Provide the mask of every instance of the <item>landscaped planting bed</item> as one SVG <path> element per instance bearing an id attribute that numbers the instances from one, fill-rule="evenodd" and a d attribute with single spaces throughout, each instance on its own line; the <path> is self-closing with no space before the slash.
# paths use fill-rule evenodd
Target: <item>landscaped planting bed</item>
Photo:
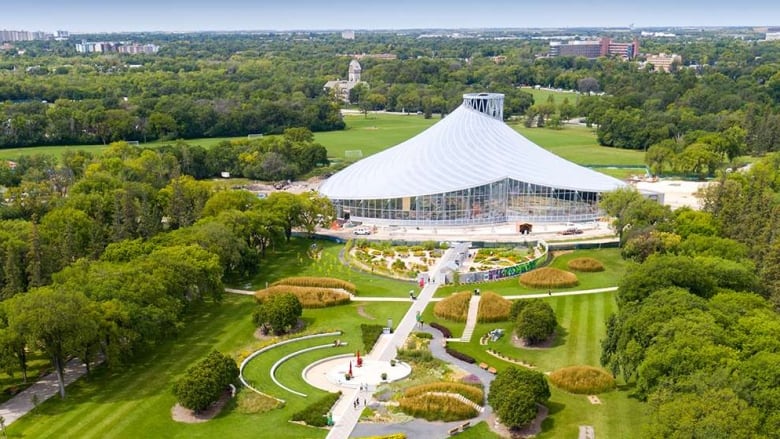
<path id="1" fill-rule="evenodd" d="M 461 292 L 456 293 L 438 302 L 434 306 L 434 315 L 437 317 L 458 322 L 466 322 L 470 299 L 472 293 L 468 291 Z"/>
<path id="2" fill-rule="evenodd" d="M 614 379 L 611 374 L 604 370 L 595 367 L 582 365 L 584 366 L 574 366 L 568 367 L 554 371 L 549 375 L 550 380 L 555 386 L 572 393 L 585 394 L 596 394 L 608 391 L 614 389 L 616 384 Z"/>
<path id="3" fill-rule="evenodd" d="M 342 289 L 354 294 L 356 291 L 356 287 L 353 283 L 339 279 L 334 278 L 301 276 L 302 277 L 290 277 L 282 279 L 271 284 L 271 286 L 283 285 L 287 285 L 305 287 L 315 287 L 335 289 Z"/>
<path id="4" fill-rule="evenodd" d="M 477 320 L 480 323 L 498 322 L 508 320 L 512 303 L 503 297 L 493 292 L 483 292 L 479 302 Z"/>
<path id="5" fill-rule="evenodd" d="M 519 279 L 520 283 L 526 286 L 536 288 L 565 288 L 577 286 L 579 282 L 575 274 L 567 271 L 551 267 L 542 267 L 523 274 Z"/>
<path id="6" fill-rule="evenodd" d="M 294 294 L 299 300 L 304 308 L 321 308 L 345 304 L 350 302 L 350 296 L 346 293 L 327 288 L 315 287 L 307 287 L 287 285 L 276 285 L 256 292 L 255 296 L 259 301 L 270 295 L 289 293 Z"/>

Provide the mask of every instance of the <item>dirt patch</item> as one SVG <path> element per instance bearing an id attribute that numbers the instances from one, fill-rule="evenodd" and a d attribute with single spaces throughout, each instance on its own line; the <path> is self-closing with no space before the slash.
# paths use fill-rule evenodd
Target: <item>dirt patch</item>
<path id="1" fill-rule="evenodd" d="M 528 344 L 527 340 L 519 337 L 515 334 L 512 335 L 512 344 L 516 347 L 523 349 L 527 349 L 531 350 L 536 349 L 548 349 L 554 346 L 557 334 L 555 332 L 545 340 L 539 343 L 532 345 Z"/>
<path id="2" fill-rule="evenodd" d="M 487 422 L 490 429 L 494 432 L 502 437 L 516 439 L 534 437 L 540 433 L 542 429 L 542 424 L 548 415 L 549 409 L 545 406 L 537 404 L 538 410 L 537 415 L 532 422 L 525 427 L 520 429 L 511 429 L 499 423 L 494 412 L 489 416 Z"/>
<path id="3" fill-rule="evenodd" d="M 590 403 L 596 405 L 601 404 L 601 401 L 599 397 L 595 395 L 588 395 L 588 399 Z"/>
<path id="4" fill-rule="evenodd" d="M 365 311 L 365 309 L 364 305 L 361 305 L 356 308 L 357 312 L 360 316 L 370 320 L 375 320 L 376 318 Z"/>
<path id="5" fill-rule="evenodd" d="M 201 423 L 206 422 L 218 415 L 231 398 L 231 393 L 229 390 L 224 392 L 218 401 L 214 403 L 207 409 L 201 412 L 197 413 L 189 409 L 183 407 L 177 403 L 171 410 L 171 416 L 174 421 L 184 423 Z"/>

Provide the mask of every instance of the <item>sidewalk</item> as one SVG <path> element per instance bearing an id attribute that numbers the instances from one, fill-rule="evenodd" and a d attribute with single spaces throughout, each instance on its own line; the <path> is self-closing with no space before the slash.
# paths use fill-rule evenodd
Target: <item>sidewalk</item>
<path id="1" fill-rule="evenodd" d="M 29 412 L 34 408 L 33 400 L 35 395 L 39 404 L 58 394 L 59 388 L 56 372 L 52 372 L 42 378 L 25 390 L 16 395 L 11 399 L 0 405 L 0 414 L 4 419 L 5 425 L 8 426 Z M 80 359 L 74 358 L 67 363 L 64 372 L 64 381 L 66 386 L 78 379 L 86 373 L 86 368 Z"/>

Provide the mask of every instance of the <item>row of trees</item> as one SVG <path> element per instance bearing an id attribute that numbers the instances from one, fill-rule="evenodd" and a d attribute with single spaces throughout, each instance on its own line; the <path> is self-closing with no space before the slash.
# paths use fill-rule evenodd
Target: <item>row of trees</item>
<path id="1" fill-rule="evenodd" d="M 755 164 L 751 171 L 729 174 L 704 194 L 705 211 L 682 209 L 673 212 L 653 205 L 635 192 L 622 191 L 606 196 L 604 205 L 610 213 L 617 216 L 616 225 L 623 233 L 623 256 L 637 262 L 620 282 L 617 298 L 620 310 L 608 320 L 607 336 L 602 342 L 602 364 L 635 385 L 636 396 L 649 402 L 651 414 L 644 437 L 725 437 L 734 438 L 775 437 L 780 428 L 778 385 L 780 378 L 773 365 L 779 362 L 780 345 L 775 334 L 780 328 L 775 275 L 778 266 L 775 227 L 776 191 L 777 158 L 773 156 Z"/>

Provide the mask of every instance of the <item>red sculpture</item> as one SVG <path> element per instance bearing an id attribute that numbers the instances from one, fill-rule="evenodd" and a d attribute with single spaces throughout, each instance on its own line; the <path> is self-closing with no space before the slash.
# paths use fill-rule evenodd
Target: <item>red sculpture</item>
<path id="1" fill-rule="evenodd" d="M 360 356 L 360 354 L 358 350 L 357 352 L 357 367 L 362 367 L 363 360 L 362 359 Z"/>

